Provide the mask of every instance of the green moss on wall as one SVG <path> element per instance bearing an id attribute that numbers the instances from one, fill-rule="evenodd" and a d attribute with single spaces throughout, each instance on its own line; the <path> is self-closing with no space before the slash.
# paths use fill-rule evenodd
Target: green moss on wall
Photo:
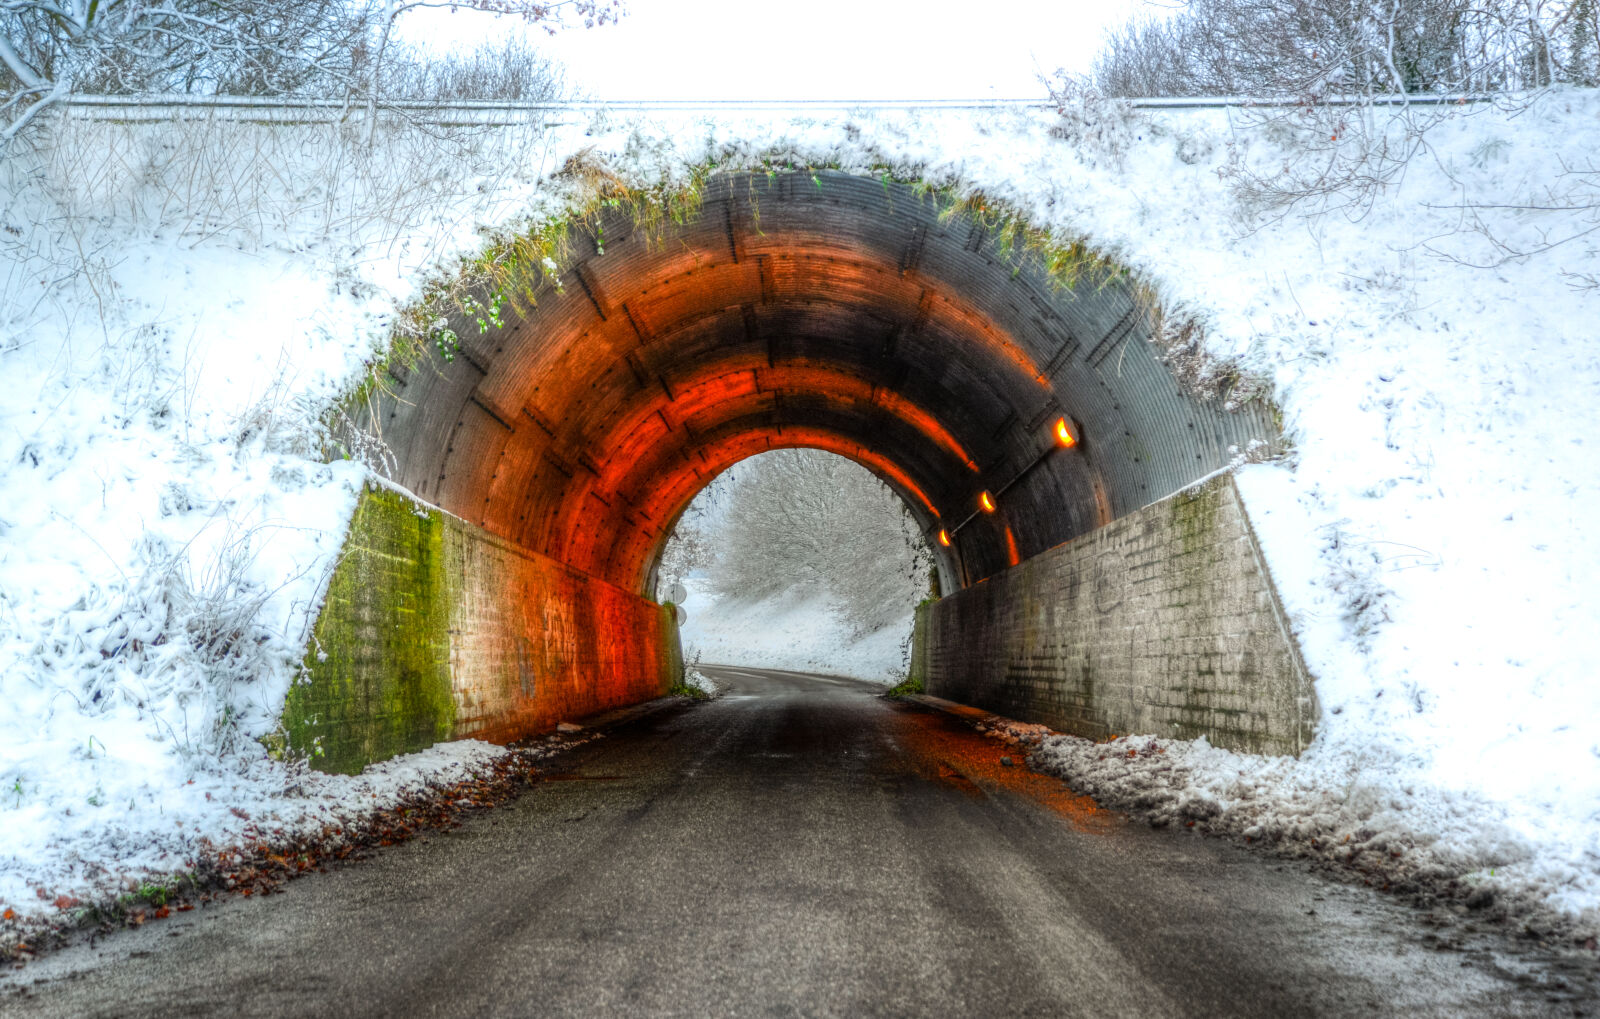
<path id="1" fill-rule="evenodd" d="M 663 691 L 685 683 L 685 666 L 675 606 L 669 602 L 658 607 L 660 618 L 660 638 L 658 644 L 658 653 L 660 657 L 660 671 L 664 680 Z"/>
<path id="2" fill-rule="evenodd" d="M 931 652 L 931 637 L 932 615 L 938 599 L 926 599 L 917 606 L 914 614 L 912 651 L 908 665 L 907 682 L 914 684 L 919 688 L 925 687 L 928 676 L 928 656 Z"/>
<path id="3" fill-rule="evenodd" d="M 1217 517 L 1223 495 L 1223 487 L 1211 482 L 1173 495 L 1170 503 L 1171 525 L 1179 538 L 1183 553 L 1197 553 L 1208 547 L 1217 526 Z"/>
<path id="4" fill-rule="evenodd" d="M 422 512 L 410 498 L 388 490 L 364 491 L 305 659 L 305 678 L 290 689 L 281 720 L 289 753 L 306 757 L 321 771 L 355 774 L 370 762 L 428 747 L 452 735 L 456 710 L 450 671 L 449 614 L 453 599 L 444 565 L 444 524 L 438 513 Z"/>

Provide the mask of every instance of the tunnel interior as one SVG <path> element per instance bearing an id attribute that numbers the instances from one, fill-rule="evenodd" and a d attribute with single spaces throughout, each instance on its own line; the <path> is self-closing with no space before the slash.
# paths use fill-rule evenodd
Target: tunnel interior
<path id="1" fill-rule="evenodd" d="M 1149 340 L 1153 316 L 1123 275 L 1111 274 L 1068 289 L 1054 284 L 1036 259 L 1009 253 L 981 220 L 949 212 L 909 185 L 835 172 L 711 176 L 696 215 L 647 231 L 622 209 L 609 210 L 571 238 L 572 254 L 526 312 L 482 333 L 467 317 L 455 322 L 460 354 L 392 372 L 368 413 L 395 457 L 394 479 L 423 498 L 503 538 L 635 593 L 652 595 L 654 566 L 675 522 L 696 493 L 731 464 L 771 448 L 814 447 L 849 457 L 878 476 L 904 499 L 935 550 L 943 590 L 958 590 L 1167 495 L 1227 464 L 1235 450 L 1277 434 L 1268 408 L 1253 403 L 1232 411 L 1186 392 Z"/>

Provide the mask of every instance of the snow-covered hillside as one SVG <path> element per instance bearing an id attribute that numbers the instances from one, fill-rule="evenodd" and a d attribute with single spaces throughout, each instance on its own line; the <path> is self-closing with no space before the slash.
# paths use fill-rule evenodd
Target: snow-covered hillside
<path id="1" fill-rule="evenodd" d="M 562 207 L 577 184 L 548 174 L 582 149 L 640 181 L 688 180 L 690 167 L 829 166 L 977 189 L 1065 236 L 1085 237 L 1151 282 L 1167 306 L 1199 317 L 1212 356 L 1238 358 L 1271 380 L 1295 448 L 1292 464 L 1248 466 L 1239 479 L 1317 683 L 1324 714 L 1317 741 L 1300 761 L 1263 764 L 1219 753 L 1190 755 L 1194 783 L 1221 790 L 1234 772 L 1309 799 L 1352 825 L 1376 817 L 1418 848 L 1450 832 L 1440 866 L 1513 884 L 1533 900 L 1595 924 L 1600 902 L 1600 640 L 1595 634 L 1600 535 L 1585 524 L 1600 491 L 1600 345 L 1595 342 L 1599 225 L 1600 95 L 1557 90 L 1522 111 L 1474 110 L 1443 120 L 1393 185 L 1345 208 L 1274 207 L 1234 186 L 1242 167 L 1269 178 L 1304 153 L 1305 133 L 1236 111 L 1141 112 L 1108 105 L 1073 111 L 809 111 L 806 116 L 582 113 L 551 131 L 381 131 L 372 152 L 338 125 L 60 123 L 0 164 L 0 241 L 7 265 L 0 298 L 0 770 L 0 905 L 26 916 L 46 913 L 55 894 L 103 895 L 129 875 L 179 867 L 197 838 L 233 839 L 244 823 L 215 804 L 275 803 L 287 818 L 310 796 L 297 768 L 265 760 L 255 739 L 271 730 L 363 471 L 381 455 L 324 426 L 332 400 L 357 382 L 397 311 L 489 228 L 508 228 Z"/>

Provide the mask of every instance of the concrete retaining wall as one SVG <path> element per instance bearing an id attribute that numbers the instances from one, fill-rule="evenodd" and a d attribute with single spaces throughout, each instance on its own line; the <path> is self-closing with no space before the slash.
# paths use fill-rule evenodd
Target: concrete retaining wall
<path id="1" fill-rule="evenodd" d="M 504 742 L 552 727 L 557 722 L 660 696 L 682 676 L 681 650 L 671 610 L 502 540 L 471 524 L 391 490 L 372 488 L 363 493 L 305 658 L 305 679 L 291 688 L 283 713 L 282 745 L 324 770 L 355 773 L 367 764 L 444 740 L 470 737 Z"/>
<path id="2" fill-rule="evenodd" d="M 1226 475 L 1133 512 L 972 587 L 918 609 L 912 669 L 930 693 L 1090 738 L 1139 733 L 1185 738 L 1206 737 L 1215 745 L 1256 753 L 1298 754 L 1310 740 L 1317 712 L 1313 690 L 1231 477 Z"/>

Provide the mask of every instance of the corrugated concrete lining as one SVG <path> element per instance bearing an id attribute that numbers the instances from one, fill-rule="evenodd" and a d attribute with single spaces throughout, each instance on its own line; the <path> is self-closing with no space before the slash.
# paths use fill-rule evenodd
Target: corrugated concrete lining
<path id="1" fill-rule="evenodd" d="M 1167 495 L 1230 461 L 1230 448 L 1277 435 L 1268 412 L 1255 405 L 1234 413 L 1185 393 L 1148 340 L 1149 321 L 1121 282 L 1056 289 L 1033 264 L 1004 257 L 982 227 L 960 216 L 946 217 L 907 186 L 832 173 L 713 177 L 698 217 L 647 239 L 621 214 L 607 215 L 562 272 L 562 294 L 550 287 L 527 316 L 480 336 L 475 326 L 460 328 L 464 355 L 406 372 L 377 406 L 378 422 L 398 461 L 397 480 L 420 496 L 506 539 L 630 590 L 647 593 L 654 563 L 674 522 L 695 493 L 727 466 L 767 448 L 811 445 L 860 461 L 898 491 L 930 534 L 968 520 L 982 490 L 1001 492 L 999 512 L 967 522 L 940 563 L 947 589 L 968 585 Z M 1049 429 L 1058 414 L 1074 420 L 1083 441 L 1076 450 L 1053 453 L 1016 481 L 1053 444 Z"/>

